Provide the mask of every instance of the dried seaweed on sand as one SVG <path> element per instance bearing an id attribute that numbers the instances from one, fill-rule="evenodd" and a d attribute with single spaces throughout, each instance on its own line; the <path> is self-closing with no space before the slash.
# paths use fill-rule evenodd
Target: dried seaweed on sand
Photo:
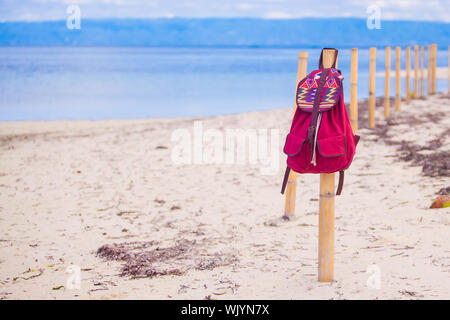
<path id="1" fill-rule="evenodd" d="M 136 242 L 116 244 L 108 244 L 104 245 L 97 250 L 97 256 L 112 261 L 120 261 L 125 262 L 121 269 L 121 276 L 129 276 L 133 278 L 152 278 L 157 276 L 172 275 L 181 275 L 192 269 L 201 270 L 211 270 L 217 267 L 229 265 L 236 263 L 237 259 L 235 255 L 228 253 L 210 252 L 207 247 L 207 238 L 202 241 L 181 239 L 171 246 L 161 247 L 159 242 L 155 241 L 145 242 Z"/>

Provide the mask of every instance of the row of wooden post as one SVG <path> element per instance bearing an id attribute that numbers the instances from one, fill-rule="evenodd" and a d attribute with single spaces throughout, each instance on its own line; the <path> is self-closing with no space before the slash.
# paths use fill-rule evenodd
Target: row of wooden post
<path id="1" fill-rule="evenodd" d="M 411 46 L 406 46 L 405 77 L 405 100 L 406 104 L 410 103 L 411 99 L 416 99 L 424 95 L 424 46 L 420 46 L 420 55 L 419 52 L 419 45 L 414 45 L 414 59 L 413 63 L 414 69 L 414 85 L 412 91 L 410 87 L 411 81 Z M 376 103 L 375 98 L 376 66 L 376 48 L 372 47 L 370 51 L 369 80 L 369 107 L 368 124 L 369 128 L 375 128 L 375 107 Z M 427 94 L 436 94 L 436 66 L 437 44 L 430 44 L 428 47 L 427 80 Z M 384 115 L 386 119 L 390 114 L 390 96 L 391 46 L 385 47 L 385 86 L 384 109 Z M 401 106 L 401 83 L 400 64 L 401 48 L 397 46 L 395 49 L 395 84 L 396 88 L 395 103 L 395 110 L 400 112 Z M 450 90 L 450 70 L 449 72 L 449 92 Z M 420 65 L 420 78 L 419 75 L 419 63 Z M 450 45 L 449 47 L 449 57 L 450 55 Z"/>
<path id="2" fill-rule="evenodd" d="M 329 282 L 333 280 L 334 274 L 334 217 L 335 173 L 329 174 L 320 174 L 319 225 L 319 245 L 318 268 L 318 279 L 322 282 Z M 424 46 L 420 47 L 420 83 L 419 79 L 419 48 L 416 44 L 414 48 L 414 90 L 410 92 L 411 56 L 411 48 L 406 46 L 406 95 L 405 100 L 408 105 L 411 98 L 417 98 L 424 95 Z M 355 135 L 358 130 L 358 99 L 357 95 L 358 61 L 358 48 L 351 48 L 351 57 L 350 98 L 350 122 Z M 371 129 L 375 126 L 375 108 L 376 48 L 370 48 L 369 75 L 369 107 L 368 124 Z M 436 44 L 428 45 L 427 83 L 427 94 L 436 94 L 436 60 L 437 48 Z M 291 219 L 294 215 L 295 209 L 297 174 L 291 170 L 286 189 L 286 197 L 284 218 Z M 390 83 L 391 61 L 391 48 L 387 45 L 386 50 L 385 86 L 384 117 L 390 117 Z M 401 47 L 395 47 L 395 80 L 396 87 L 395 110 L 399 111 L 401 107 L 401 82 L 400 65 Z M 300 52 L 297 76 L 296 89 L 298 84 L 307 74 L 307 68 L 308 52 Z M 323 62 L 324 68 L 329 68 L 334 60 L 335 50 L 324 50 Z M 450 45 L 449 48 L 449 65 L 448 72 L 450 93 Z M 296 109 L 296 103 L 294 103 L 294 113 Z"/>

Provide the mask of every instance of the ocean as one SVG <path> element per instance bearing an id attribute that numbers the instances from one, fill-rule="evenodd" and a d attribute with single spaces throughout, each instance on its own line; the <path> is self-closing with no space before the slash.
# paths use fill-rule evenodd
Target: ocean
<path id="1" fill-rule="evenodd" d="M 77 47 L 0 47 L 0 121 L 36 120 L 83 119 L 93 120 L 115 118 L 125 119 L 173 117 L 202 117 L 288 107 L 294 106 L 296 76 L 299 50 L 309 51 L 308 71 L 316 70 L 320 49 L 265 49 L 253 48 L 245 49 L 211 48 Z M 358 98 L 362 99 L 368 96 L 369 49 L 360 49 L 359 56 Z M 344 77 L 344 100 L 349 101 L 350 77 L 350 48 L 339 51 L 339 65 Z M 384 72 L 384 48 L 377 51 L 377 72 Z M 437 66 L 447 66 L 448 57 L 446 51 L 438 51 Z M 384 96 L 384 77 L 377 77 L 376 96 Z M 437 79 L 437 91 L 447 91 L 447 80 Z M 392 77 L 390 95 L 395 96 L 395 85 Z M 394 50 L 392 50 L 392 70 L 394 70 Z M 405 61 L 404 49 L 402 55 L 402 69 Z M 402 85 L 404 94 L 404 79 Z"/>

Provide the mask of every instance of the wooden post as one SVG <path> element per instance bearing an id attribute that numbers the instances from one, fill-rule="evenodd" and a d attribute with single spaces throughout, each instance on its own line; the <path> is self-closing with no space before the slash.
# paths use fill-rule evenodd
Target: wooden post
<path id="1" fill-rule="evenodd" d="M 410 69 L 411 65 L 410 58 L 410 46 L 407 46 L 406 49 L 406 67 L 405 65 L 406 73 L 406 104 L 409 104 L 410 100 Z"/>
<path id="2" fill-rule="evenodd" d="M 424 95 L 424 46 L 421 46 L 420 49 L 420 97 L 423 97 Z"/>
<path id="3" fill-rule="evenodd" d="M 401 97 L 401 84 L 400 69 L 400 65 L 401 49 L 398 45 L 396 48 L 395 64 L 396 72 L 396 111 L 400 111 Z"/>
<path id="4" fill-rule="evenodd" d="M 294 216 L 295 212 L 296 189 L 297 177 L 297 173 L 292 170 L 290 172 L 286 189 L 285 210 L 283 218 L 289 220 Z M 295 90 L 297 89 L 299 82 L 306 76 L 307 68 L 308 52 L 300 52 Z M 294 109 L 294 114 L 297 107 L 296 98 L 295 96 Z M 296 90 L 295 94 L 296 95 Z"/>
<path id="5" fill-rule="evenodd" d="M 374 128 L 375 124 L 375 105 L 376 103 L 375 96 L 376 64 L 376 48 L 371 46 L 370 50 L 370 54 L 369 77 L 369 114 L 368 118 L 369 124 L 368 123 L 369 128 Z"/>
<path id="6" fill-rule="evenodd" d="M 430 45 L 432 44 L 428 45 L 427 54 L 427 95 L 430 95 L 432 91 L 431 87 L 432 69 L 432 45 Z"/>
<path id="7" fill-rule="evenodd" d="M 385 52 L 385 89 L 384 110 L 384 114 L 385 118 L 389 117 L 390 99 L 390 79 L 391 59 L 391 50 L 390 46 L 387 46 Z"/>
<path id="8" fill-rule="evenodd" d="M 415 45 L 414 48 L 414 94 L 413 96 L 416 100 L 418 97 L 418 71 L 419 53 L 419 49 L 418 45 Z"/>
<path id="9" fill-rule="evenodd" d="M 334 275 L 334 219 L 335 173 L 329 174 L 320 174 L 320 190 L 319 213 L 319 227 L 318 278 L 319 282 L 332 282 Z M 330 68 L 335 58 L 335 52 L 332 50 L 324 50 L 323 57 L 323 64 L 324 68 Z"/>
<path id="10" fill-rule="evenodd" d="M 358 126 L 358 104 L 357 91 L 358 69 L 358 48 L 351 48 L 351 73 L 350 86 L 351 84 L 350 93 L 350 118 L 352 129 L 354 134 L 357 134 Z M 449 49 L 450 51 L 450 46 Z"/>
<path id="11" fill-rule="evenodd" d="M 436 92 L 436 73 L 437 55 L 437 46 L 438 45 L 434 44 L 432 46 L 432 94 L 435 94 Z"/>
<path id="12" fill-rule="evenodd" d="M 448 48 L 448 91 L 450 94 L 450 45 Z"/>

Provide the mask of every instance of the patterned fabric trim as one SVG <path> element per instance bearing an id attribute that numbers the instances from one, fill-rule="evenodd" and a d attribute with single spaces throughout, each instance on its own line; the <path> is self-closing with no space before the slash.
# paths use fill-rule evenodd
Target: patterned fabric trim
<path id="1" fill-rule="evenodd" d="M 339 100 L 343 77 L 337 69 L 331 69 L 328 76 L 321 94 L 321 99 L 319 107 L 319 111 L 325 111 L 331 109 Z M 314 99 L 318 84 L 318 82 L 322 72 L 320 69 L 312 72 L 300 82 L 297 91 L 297 106 L 305 111 L 312 111 Z"/>

